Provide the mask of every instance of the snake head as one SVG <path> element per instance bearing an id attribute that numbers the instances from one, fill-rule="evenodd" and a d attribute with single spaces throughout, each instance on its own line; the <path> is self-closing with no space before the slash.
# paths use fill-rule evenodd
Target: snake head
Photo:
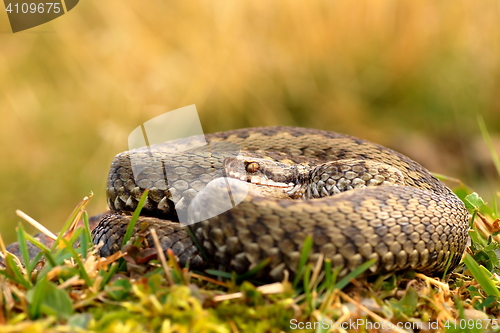
<path id="1" fill-rule="evenodd" d="M 243 156 L 238 156 L 236 157 L 226 157 L 224 161 L 224 171 L 227 177 L 236 179 L 258 185 L 277 187 L 287 189 L 289 189 L 295 186 L 300 175 L 303 171 L 301 165 L 288 165 L 285 163 L 263 158 L 258 158 Z"/>

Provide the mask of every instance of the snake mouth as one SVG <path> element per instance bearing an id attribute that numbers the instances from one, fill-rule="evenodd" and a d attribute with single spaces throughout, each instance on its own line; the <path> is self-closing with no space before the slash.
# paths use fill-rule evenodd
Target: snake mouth
<path id="1" fill-rule="evenodd" d="M 225 173 L 228 177 L 256 185 L 260 186 L 276 188 L 287 191 L 291 190 L 296 186 L 297 174 L 297 168 L 293 166 L 283 164 L 277 161 L 267 159 L 244 156 L 238 156 L 236 157 L 227 157 L 224 161 L 224 167 Z"/>
<path id="2" fill-rule="evenodd" d="M 226 174 L 231 178 L 243 181 L 249 183 L 257 185 L 289 189 L 293 188 L 296 185 L 292 182 L 286 183 L 282 182 L 278 182 L 273 180 L 266 177 L 252 176 L 235 171 L 230 171 Z"/>

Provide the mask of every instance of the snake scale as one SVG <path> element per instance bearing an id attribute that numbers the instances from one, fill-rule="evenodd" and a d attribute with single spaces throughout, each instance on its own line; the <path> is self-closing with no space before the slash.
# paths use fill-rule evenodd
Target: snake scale
<path id="1" fill-rule="evenodd" d="M 285 271 L 295 275 L 305 239 L 311 235 L 313 244 L 309 259 L 313 263 L 323 254 L 343 276 L 371 258 L 377 261 L 367 272 L 371 275 L 410 269 L 430 274 L 443 273 L 448 263 L 451 270 L 458 264 L 468 241 L 468 211 L 462 202 L 453 192 L 418 163 L 403 155 L 380 145 L 350 136 L 328 131 L 294 127 L 261 127 L 235 130 L 206 135 L 208 147 L 188 150 L 194 137 L 125 152 L 116 156 L 110 169 L 107 191 L 109 208 L 116 213 L 104 217 L 92 233 L 94 244 L 101 244 L 101 255 L 107 256 L 119 250 L 127 225 L 144 189 L 149 188 L 149 194 L 130 244 L 141 236 L 144 247 L 155 248 L 149 229 L 155 228 L 164 250 L 171 248 L 181 264 L 196 267 L 210 266 L 228 271 L 245 272 L 270 257 L 269 263 L 258 273 L 259 277 L 275 280 L 283 278 Z M 216 178 L 228 180 L 235 196 L 241 195 L 234 207 L 221 212 L 217 210 L 218 203 L 225 199 L 224 184 Z M 185 228 L 179 224 L 180 214 L 184 214 L 196 222 Z M 191 230 L 205 256 L 201 253 L 186 228 Z M 209 152 L 209 160 L 198 157 Z M 240 151 L 226 153 L 236 146 Z M 152 161 L 161 167 L 147 166 Z M 234 147 L 226 150 L 224 144 Z M 203 189 L 211 186 L 210 192 Z"/>

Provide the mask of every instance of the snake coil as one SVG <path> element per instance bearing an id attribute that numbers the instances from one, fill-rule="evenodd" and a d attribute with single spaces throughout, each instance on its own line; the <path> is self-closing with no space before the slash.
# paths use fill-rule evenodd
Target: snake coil
<path id="1" fill-rule="evenodd" d="M 101 254 L 107 256 L 119 250 L 129 220 L 144 189 L 149 188 L 149 195 L 143 213 L 130 242 L 143 237 L 143 246 L 155 248 L 148 228 L 157 230 L 163 250 L 171 248 L 181 263 L 197 267 L 211 266 L 229 271 L 245 272 L 269 257 L 271 262 L 258 274 L 263 277 L 275 280 L 281 279 L 286 269 L 293 275 L 296 271 L 304 240 L 310 235 L 314 243 L 308 260 L 315 262 L 322 254 L 334 267 L 341 266 L 343 276 L 370 259 L 377 259 L 367 274 L 377 274 L 408 269 L 434 274 L 443 272 L 450 263 L 450 269 L 458 264 L 468 241 L 468 211 L 460 199 L 447 187 L 416 162 L 397 152 L 370 142 L 335 132 L 293 127 L 262 127 L 207 134 L 208 149 L 185 150 L 197 138 L 189 138 L 122 153 L 115 157 L 109 174 L 107 191 L 109 208 L 116 214 L 105 216 L 92 232 L 94 244 L 101 244 Z M 217 211 L 217 205 L 227 194 L 218 178 L 228 180 L 235 195 L 242 194 L 232 209 Z M 208 258 L 203 257 L 187 231 L 178 221 L 183 219 L 180 214 L 198 222 L 189 226 Z M 228 144 L 241 150 L 234 153 L 220 148 Z M 208 152 L 210 157 L 208 161 L 200 156 Z M 238 184 L 245 184 L 242 191 Z"/>

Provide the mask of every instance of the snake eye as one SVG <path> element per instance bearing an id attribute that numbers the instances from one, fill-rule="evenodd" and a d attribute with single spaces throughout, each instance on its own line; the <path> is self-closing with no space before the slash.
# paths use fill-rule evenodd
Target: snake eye
<path id="1" fill-rule="evenodd" d="M 248 164 L 247 163 L 246 170 L 248 173 L 253 173 L 257 172 L 259 168 L 259 164 L 255 162 L 252 162 Z"/>

